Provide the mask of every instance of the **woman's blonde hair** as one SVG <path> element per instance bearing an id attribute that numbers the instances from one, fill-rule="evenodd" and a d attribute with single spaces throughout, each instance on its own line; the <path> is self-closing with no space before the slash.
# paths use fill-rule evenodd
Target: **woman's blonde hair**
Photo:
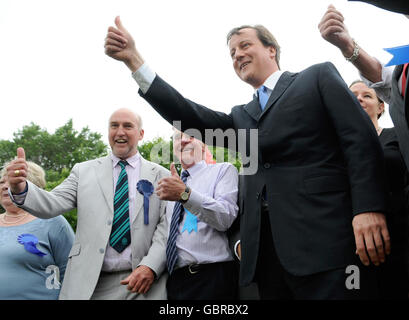
<path id="1" fill-rule="evenodd" d="M 28 166 L 27 175 L 27 180 L 31 182 L 40 188 L 44 189 L 46 185 L 45 172 L 42 167 L 33 162 L 29 161 L 27 161 L 27 168 Z M 5 164 L 4 164 L 3 168 L 0 173 L 0 178 L 2 178 L 6 175 L 7 171 L 6 169 L 9 163 L 9 162 Z"/>

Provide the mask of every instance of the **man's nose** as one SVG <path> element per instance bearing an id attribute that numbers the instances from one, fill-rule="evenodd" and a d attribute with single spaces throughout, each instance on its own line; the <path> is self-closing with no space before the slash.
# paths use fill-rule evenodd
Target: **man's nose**
<path id="1" fill-rule="evenodd" d="M 234 54 L 233 58 L 233 62 L 238 62 L 242 60 L 244 56 L 244 51 L 240 49 L 237 49 Z"/>

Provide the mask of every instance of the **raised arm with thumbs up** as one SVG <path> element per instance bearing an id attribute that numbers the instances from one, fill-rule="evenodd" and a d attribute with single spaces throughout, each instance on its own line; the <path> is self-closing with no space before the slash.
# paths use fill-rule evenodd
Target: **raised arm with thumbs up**
<path id="1" fill-rule="evenodd" d="M 10 163 L 7 167 L 8 178 L 10 189 L 13 194 L 17 194 L 22 192 L 26 189 L 27 165 L 25 156 L 25 152 L 23 148 L 19 147 L 17 150 L 17 158 L 10 162 Z"/>
<path id="2" fill-rule="evenodd" d="M 119 61 L 123 61 L 132 72 L 135 72 L 144 62 L 144 60 L 136 49 L 134 40 L 127 30 L 123 27 L 119 15 L 115 19 L 115 23 L 116 27 L 109 26 L 107 36 L 105 39 L 105 53 L 109 56 Z"/>

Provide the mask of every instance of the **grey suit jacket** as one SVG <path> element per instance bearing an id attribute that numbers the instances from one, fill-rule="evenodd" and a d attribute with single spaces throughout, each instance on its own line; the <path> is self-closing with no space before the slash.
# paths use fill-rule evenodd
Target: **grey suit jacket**
<path id="1" fill-rule="evenodd" d="M 113 218 L 113 199 L 114 195 L 112 161 L 109 156 L 74 165 L 70 175 L 60 185 L 50 192 L 45 191 L 28 182 L 28 191 L 24 203 L 21 207 L 39 218 L 51 218 L 68 211 L 76 207 L 78 216 L 77 227 L 74 245 L 71 250 L 59 299 L 89 299 L 92 295 L 97 284 L 101 270 L 111 230 Z M 149 203 L 149 225 L 145 225 L 143 221 L 143 196 L 137 192 L 136 207 L 136 217 L 131 226 L 132 268 L 134 269 L 140 265 L 145 265 L 149 267 L 156 273 L 157 277 L 149 292 L 141 298 L 148 299 L 166 299 L 166 271 L 163 275 L 166 265 L 167 222 L 165 212 L 166 202 L 159 199 L 155 193 L 151 195 Z M 140 179 L 150 180 L 155 188 L 160 179 L 170 174 L 167 169 L 141 158 L 141 164 Z"/>

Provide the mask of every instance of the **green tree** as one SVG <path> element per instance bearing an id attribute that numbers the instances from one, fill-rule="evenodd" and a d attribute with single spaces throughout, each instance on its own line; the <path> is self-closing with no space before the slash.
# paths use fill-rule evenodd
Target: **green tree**
<path id="1" fill-rule="evenodd" d="M 75 163 L 81 162 L 100 157 L 106 155 L 108 151 L 107 147 L 101 139 L 102 135 L 98 133 L 91 132 L 87 126 L 79 132 L 74 129 L 72 119 L 70 119 L 66 124 L 58 128 L 52 135 L 34 123 L 26 126 L 14 133 L 12 141 L 0 140 L 0 159 L 1 165 L 13 159 L 16 155 L 16 151 L 17 147 L 24 147 L 27 159 L 36 163 L 43 167 L 46 172 L 47 185 L 46 189 L 51 190 L 65 179 L 69 174 Z M 76 229 L 76 209 L 64 215 L 70 223 L 74 230 Z"/>

